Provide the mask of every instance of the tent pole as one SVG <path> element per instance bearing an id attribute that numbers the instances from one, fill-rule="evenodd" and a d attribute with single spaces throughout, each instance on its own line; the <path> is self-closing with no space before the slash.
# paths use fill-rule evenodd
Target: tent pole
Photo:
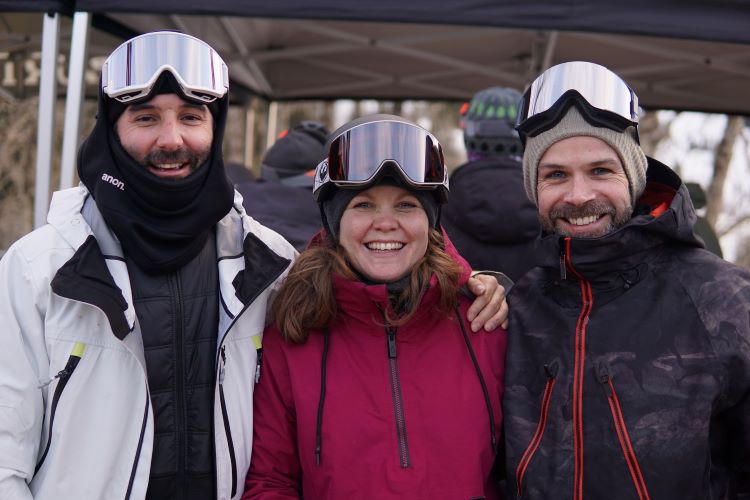
<path id="1" fill-rule="evenodd" d="M 266 146 L 265 150 L 268 150 L 274 143 L 276 139 L 276 132 L 278 117 L 278 101 L 270 101 L 268 109 L 268 125 L 266 142 Z"/>
<path id="2" fill-rule="evenodd" d="M 87 12 L 74 12 L 68 79 L 61 167 L 60 190 L 73 186 L 73 181 L 76 155 L 79 137 L 82 106 L 85 82 L 85 67 L 91 15 Z"/>
<path id="3" fill-rule="evenodd" d="M 558 31 L 551 31 L 546 41 L 542 63 L 541 68 L 540 68 L 542 72 L 547 70 L 551 65 L 554 55 L 554 53 L 557 48 L 559 33 Z"/>
<path id="4" fill-rule="evenodd" d="M 59 33 L 60 17 L 59 13 L 48 13 L 43 15 L 43 25 L 41 67 L 39 90 L 39 100 L 37 134 L 36 173 L 34 207 L 34 228 L 38 228 L 45 223 L 49 200 L 50 176 L 53 158 L 55 110 L 57 83 L 56 78 L 57 72 L 56 68 L 59 45 Z"/>
<path id="5" fill-rule="evenodd" d="M 254 167 L 254 146 L 255 124 L 255 110 L 254 101 L 250 99 L 250 102 L 245 105 L 245 133 L 243 163 L 246 168 L 253 169 Z"/>

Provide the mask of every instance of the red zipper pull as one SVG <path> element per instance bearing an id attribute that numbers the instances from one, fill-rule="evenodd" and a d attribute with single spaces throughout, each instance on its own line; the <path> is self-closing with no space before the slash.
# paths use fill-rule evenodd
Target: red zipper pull
<path id="1" fill-rule="evenodd" d="M 595 373 L 598 381 L 601 384 L 606 396 L 609 398 L 613 398 L 613 393 L 612 388 L 610 383 L 611 377 L 609 366 L 607 362 L 602 360 L 597 360 L 594 364 Z"/>

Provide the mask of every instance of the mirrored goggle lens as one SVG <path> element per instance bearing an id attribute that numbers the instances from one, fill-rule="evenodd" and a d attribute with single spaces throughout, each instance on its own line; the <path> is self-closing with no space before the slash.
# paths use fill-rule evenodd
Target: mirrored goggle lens
<path id="1" fill-rule="evenodd" d="M 410 124 L 391 121 L 382 121 L 363 124 L 344 133 L 333 141 L 330 148 L 328 162 L 330 180 L 337 184 L 365 184 L 375 177 L 384 165 L 395 162 L 407 179 L 416 185 L 432 186 L 443 185 L 448 181 L 441 147 L 435 137 L 425 130 Z"/>
<path id="2" fill-rule="evenodd" d="M 210 46 L 198 39 L 185 34 L 168 32 L 157 32 L 139 36 L 121 45 L 112 53 L 103 66 L 102 89 L 109 97 L 125 102 L 146 96 L 161 73 L 166 70 L 171 71 L 187 96 L 206 102 L 210 102 L 225 95 L 228 89 L 228 71 L 226 65 L 221 58 Z"/>
<path id="3" fill-rule="evenodd" d="M 560 64 L 548 69 L 535 80 L 524 95 L 518 123 L 522 126 L 524 121 L 550 110 L 564 94 L 575 91 L 592 107 L 602 111 L 611 113 L 637 126 L 638 121 L 638 103 L 637 96 L 619 76 L 602 66 L 592 63 L 576 61 Z"/>

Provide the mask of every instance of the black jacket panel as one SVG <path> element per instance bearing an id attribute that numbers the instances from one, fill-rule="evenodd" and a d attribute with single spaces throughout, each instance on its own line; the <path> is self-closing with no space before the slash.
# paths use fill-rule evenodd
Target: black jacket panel
<path id="1" fill-rule="evenodd" d="M 132 262 L 128 260 L 135 310 L 142 333 L 148 380 L 154 412 L 154 445 L 147 499 L 209 499 L 215 497 L 214 482 L 214 453 L 212 420 L 214 405 L 214 370 L 218 333 L 218 274 L 216 262 L 215 238 L 211 236 L 197 256 L 177 272 L 163 275 L 150 275 L 143 272 Z"/>

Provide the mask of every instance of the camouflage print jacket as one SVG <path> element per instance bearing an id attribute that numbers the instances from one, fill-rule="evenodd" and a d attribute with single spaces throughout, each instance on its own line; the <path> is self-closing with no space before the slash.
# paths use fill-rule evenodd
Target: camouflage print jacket
<path id="1" fill-rule="evenodd" d="M 648 186 L 638 205 L 649 206 L 609 236 L 587 240 L 547 235 L 540 241 L 545 260 L 516 284 L 509 297 L 511 311 L 504 397 L 508 498 L 551 499 L 750 499 L 750 274 L 704 250 L 691 231 L 696 217 L 686 189 L 676 174 L 658 162 L 649 159 Z"/>

